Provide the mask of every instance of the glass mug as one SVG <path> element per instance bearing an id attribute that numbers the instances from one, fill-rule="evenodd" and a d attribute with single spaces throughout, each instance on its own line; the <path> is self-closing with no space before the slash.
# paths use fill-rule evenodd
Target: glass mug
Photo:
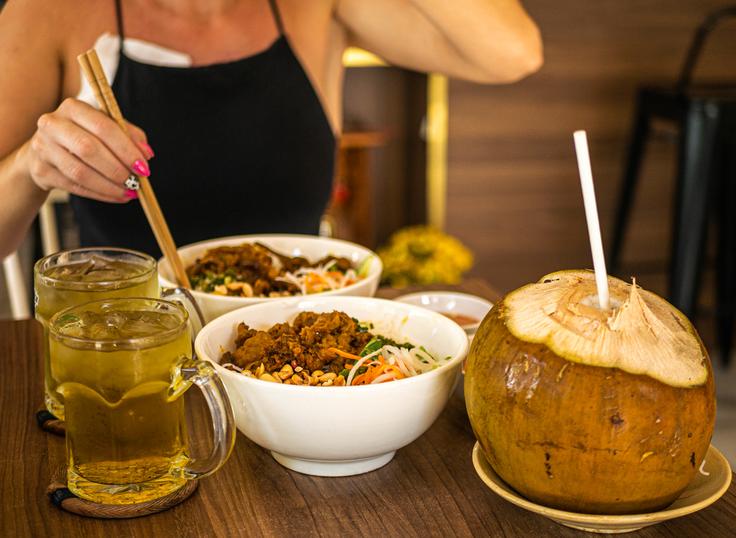
<path id="1" fill-rule="evenodd" d="M 57 383 L 50 371 L 48 344 L 48 322 L 55 313 L 69 307 L 95 300 L 120 297 L 138 297 L 181 296 L 187 292 L 179 288 L 161 291 L 159 287 L 156 261 L 146 254 L 126 249 L 107 247 L 85 248 L 59 252 L 42 258 L 34 265 L 35 316 L 44 326 L 45 356 L 45 400 L 47 409 L 58 418 L 64 420 L 64 399 L 56 390 Z M 202 323 L 202 318 L 192 296 L 182 297 L 199 316 L 198 322 Z"/>
<path id="2" fill-rule="evenodd" d="M 187 310 L 177 302 L 146 298 L 116 298 L 96 301 L 68 308 L 54 315 L 49 324 L 50 369 L 65 404 L 68 488 L 79 497 L 99 503 L 124 504 L 144 502 L 162 497 L 182 487 L 187 480 L 207 476 L 221 467 L 231 452 L 235 438 L 233 414 L 222 382 L 209 362 L 194 359 Z M 203 392 L 212 416 L 214 443 L 211 454 L 202 461 L 189 456 L 183 393 L 195 383 Z"/>

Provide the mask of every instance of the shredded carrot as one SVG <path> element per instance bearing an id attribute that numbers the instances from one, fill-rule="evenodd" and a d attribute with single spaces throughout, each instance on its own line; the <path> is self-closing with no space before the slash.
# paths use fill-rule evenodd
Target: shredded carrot
<path id="1" fill-rule="evenodd" d="M 357 376 L 353 379 L 352 385 L 356 385 L 369 384 L 371 380 L 371 374 L 370 370 L 369 370 L 364 373 Z"/>
<path id="2" fill-rule="evenodd" d="M 366 375 L 365 373 L 357 376 L 353 378 L 351 385 L 357 385 L 366 384 L 365 381 Z"/>
<path id="3" fill-rule="evenodd" d="M 386 370 L 390 365 L 385 364 L 383 357 L 379 357 L 377 364 L 371 364 L 365 372 L 357 376 L 353 380 L 352 385 L 356 385 L 369 384 L 379 376 L 387 371 Z"/>
<path id="4" fill-rule="evenodd" d="M 389 373 L 393 375 L 395 379 L 402 379 L 406 377 L 397 366 L 388 364 L 383 356 L 379 355 L 371 360 L 367 363 L 361 366 L 367 368 L 364 372 L 354 376 L 351 385 L 365 385 L 370 383 L 382 374 Z M 351 364 L 345 364 L 346 369 L 352 369 L 357 362 L 361 357 L 333 347 L 331 347 L 326 350 L 354 362 Z"/>
<path id="5" fill-rule="evenodd" d="M 333 347 L 327 348 L 327 350 L 338 355 L 344 358 L 355 360 L 355 361 L 360 360 L 361 357 L 338 349 Z"/>
<path id="6" fill-rule="evenodd" d="M 393 365 L 387 365 L 385 371 L 385 373 L 393 373 L 396 377 L 396 379 L 402 379 L 406 377 L 397 366 Z"/>

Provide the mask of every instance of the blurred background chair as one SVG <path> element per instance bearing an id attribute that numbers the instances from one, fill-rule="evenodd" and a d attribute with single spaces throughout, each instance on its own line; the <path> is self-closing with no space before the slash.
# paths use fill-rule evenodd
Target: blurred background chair
<path id="1" fill-rule="evenodd" d="M 732 282 L 736 276 L 736 234 L 733 213 L 736 209 L 733 141 L 736 136 L 736 125 L 732 119 L 736 105 L 736 85 L 729 83 L 699 85 L 693 84 L 693 75 L 707 39 L 718 24 L 727 18 L 736 17 L 736 4 L 717 10 L 706 17 L 696 31 L 677 82 L 669 86 L 641 86 L 637 92 L 634 118 L 623 175 L 609 257 L 611 273 L 620 273 L 622 248 L 638 182 L 647 140 L 651 134 L 653 120 L 664 120 L 675 124 L 678 130 L 678 154 L 668 287 L 670 301 L 689 317 L 695 314 L 704 258 L 709 217 L 716 216 L 718 235 L 717 245 L 716 282 L 717 339 L 723 360 L 727 363 L 732 345 L 734 320 L 736 313 L 736 287 Z"/>
<path id="2" fill-rule="evenodd" d="M 11 316 L 15 319 L 24 319 L 32 316 L 32 301 L 29 292 L 29 281 L 30 271 L 25 270 L 19 252 L 16 251 L 3 260 L 3 272 L 7 290 Z M 61 249 L 61 245 L 57 216 L 56 204 L 68 203 L 68 193 L 54 190 L 50 194 L 39 212 L 38 223 L 41 247 L 41 253 L 45 256 Z"/>
<path id="3" fill-rule="evenodd" d="M 25 278 L 20 258 L 16 251 L 3 260 L 3 267 L 12 317 L 14 319 L 25 319 L 30 317 L 30 308 Z"/>

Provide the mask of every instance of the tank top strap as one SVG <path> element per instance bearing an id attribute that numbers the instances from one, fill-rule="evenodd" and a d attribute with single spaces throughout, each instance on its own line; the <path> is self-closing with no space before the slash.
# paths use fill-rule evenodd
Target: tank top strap
<path id="1" fill-rule="evenodd" d="M 115 0 L 116 23 L 118 35 L 120 39 L 119 50 L 120 55 L 123 53 L 124 39 L 124 28 L 122 8 L 122 0 Z"/>
<path id="2" fill-rule="evenodd" d="M 285 34 L 284 29 L 282 18 L 279 10 L 278 5 L 276 0 L 268 0 L 271 11 L 280 36 Z"/>

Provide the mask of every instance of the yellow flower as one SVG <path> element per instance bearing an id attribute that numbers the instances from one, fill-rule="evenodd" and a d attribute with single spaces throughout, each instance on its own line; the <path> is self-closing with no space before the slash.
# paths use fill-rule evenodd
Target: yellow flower
<path id="1" fill-rule="evenodd" d="M 463 273 L 473 266 L 473 255 L 459 240 L 429 226 L 411 226 L 397 231 L 389 240 L 388 244 L 380 249 L 378 253 L 384 263 L 383 283 L 396 287 L 401 287 L 413 284 L 421 285 L 434 284 L 455 284 L 460 282 Z"/>

